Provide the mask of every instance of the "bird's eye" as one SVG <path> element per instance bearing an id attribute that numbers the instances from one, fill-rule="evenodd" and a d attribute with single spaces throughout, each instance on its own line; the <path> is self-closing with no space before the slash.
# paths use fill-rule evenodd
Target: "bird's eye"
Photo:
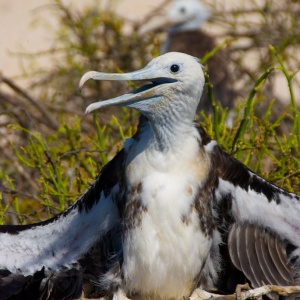
<path id="1" fill-rule="evenodd" d="M 173 73 L 177 73 L 178 72 L 180 68 L 179 65 L 175 64 L 173 64 L 170 68 L 171 72 Z"/>
<path id="2" fill-rule="evenodd" d="M 180 9 L 180 13 L 183 14 L 187 13 L 186 12 L 186 8 L 185 7 L 181 7 Z"/>

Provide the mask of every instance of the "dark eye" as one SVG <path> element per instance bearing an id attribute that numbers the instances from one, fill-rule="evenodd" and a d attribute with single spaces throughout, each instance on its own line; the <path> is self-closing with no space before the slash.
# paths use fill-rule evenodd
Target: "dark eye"
<path id="1" fill-rule="evenodd" d="M 173 64 L 170 68 L 171 72 L 176 73 L 178 72 L 180 68 L 179 65 L 175 64 Z"/>
<path id="2" fill-rule="evenodd" d="M 181 7 L 180 9 L 180 13 L 183 14 L 187 13 L 186 12 L 186 11 L 185 7 Z"/>

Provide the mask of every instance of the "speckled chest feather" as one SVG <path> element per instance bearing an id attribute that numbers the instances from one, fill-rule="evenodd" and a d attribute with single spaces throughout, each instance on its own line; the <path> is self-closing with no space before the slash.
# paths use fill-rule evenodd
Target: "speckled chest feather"
<path id="1" fill-rule="evenodd" d="M 213 201 L 211 187 L 207 183 L 207 177 L 210 167 L 210 160 L 206 153 L 202 151 L 198 139 L 188 139 L 184 148 L 177 153 L 167 156 L 157 153 L 138 152 L 127 166 L 127 198 L 124 219 L 124 229 L 125 233 L 123 242 L 124 260 L 123 270 L 127 288 L 129 292 L 136 292 L 152 296 L 157 290 L 162 298 L 174 296 L 179 298 L 188 296 L 203 266 L 211 247 L 214 222 L 212 207 Z M 203 167 L 195 168 L 195 162 Z"/>

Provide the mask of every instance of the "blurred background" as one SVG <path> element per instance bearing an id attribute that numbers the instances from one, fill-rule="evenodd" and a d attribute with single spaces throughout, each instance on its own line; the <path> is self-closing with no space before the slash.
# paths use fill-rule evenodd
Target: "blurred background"
<path id="1" fill-rule="evenodd" d="M 30 0 L 22 1 L 14 0 L 10 1 L 0 0 L 0 34 L 1 38 L 0 49 L 0 70 L 5 72 L 9 77 L 13 77 L 22 83 L 23 65 L 19 54 L 31 54 L 35 53 L 46 52 L 54 46 L 57 37 L 55 33 L 59 26 L 59 20 L 54 8 L 56 2 L 47 0 Z M 95 5 L 96 8 L 99 5 L 98 9 L 102 8 L 104 9 L 109 7 L 114 10 L 116 14 L 127 19 L 129 21 L 135 22 L 142 21 L 144 16 L 163 2 L 162 0 L 145 1 L 131 0 L 110 1 L 76 0 L 63 0 L 63 4 L 74 9 L 83 10 L 87 7 Z M 49 63 L 49 60 L 40 57 L 40 63 Z"/>
<path id="2" fill-rule="evenodd" d="M 85 108 L 92 102 L 117 96 L 134 88 L 133 83 L 89 82 L 80 94 L 77 84 L 84 73 L 91 70 L 99 70 L 107 72 L 127 72 L 141 68 L 153 58 L 166 51 L 183 51 L 201 58 L 207 74 L 207 86 L 201 99 L 197 119 L 221 146 L 256 172 L 276 184 L 300 194 L 300 118 L 299 113 L 300 99 L 300 54 L 299 50 L 300 32 L 300 0 L 247 0 L 231 1 L 201 0 L 200 12 L 197 16 L 198 5 L 192 8 L 193 14 L 189 15 L 188 1 L 172 0 L 118 0 L 112 1 L 48 0 L 0 1 L 0 209 L 0 223 L 28 223 L 47 218 L 65 209 L 88 187 L 105 163 L 109 161 L 122 146 L 124 139 L 134 133 L 138 122 L 138 114 L 131 110 L 116 108 L 101 111 L 89 116 L 84 115 Z"/>

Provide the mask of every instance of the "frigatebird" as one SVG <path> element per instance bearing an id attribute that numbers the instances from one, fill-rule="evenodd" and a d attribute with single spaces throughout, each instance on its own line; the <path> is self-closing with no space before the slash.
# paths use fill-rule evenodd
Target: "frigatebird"
<path id="1" fill-rule="evenodd" d="M 203 57 L 217 47 L 220 43 L 213 35 L 203 28 L 204 23 L 211 17 L 212 13 L 207 6 L 198 0 L 173 0 L 166 10 L 166 13 L 157 18 L 156 22 L 142 26 L 142 32 L 163 30 L 167 32 L 166 39 L 161 49 L 161 53 L 174 52 L 182 52 L 197 57 Z M 233 109 L 236 103 L 238 95 L 231 67 L 229 63 L 230 57 L 225 49 L 218 49 L 205 63 L 213 88 L 213 95 L 216 101 L 222 105 L 222 107 Z M 206 88 L 202 96 L 199 108 L 207 113 L 212 112 L 212 108 Z"/>
<path id="2" fill-rule="evenodd" d="M 106 106 L 115 105 L 130 107 L 139 111 L 142 117 L 136 134 L 125 141 L 123 149 L 105 166 L 88 190 L 67 210 L 51 219 L 38 224 L 0 227 L 0 299 L 77 299 L 83 291 L 119 299 L 139 295 L 144 298 L 155 299 L 187 299 L 197 287 L 209 291 L 229 292 L 238 282 L 249 281 L 254 288 L 263 284 L 299 285 L 300 257 L 300 196 L 280 188 L 260 177 L 220 148 L 194 120 L 200 96 L 203 90 L 204 78 L 202 67 L 196 58 L 182 53 L 168 53 L 154 59 L 144 69 L 126 74 L 110 74 L 93 71 L 87 72 L 80 81 L 80 88 L 88 79 L 103 80 L 134 80 L 151 82 L 130 93 L 111 99 L 94 103 L 87 107 L 87 113 Z"/>

